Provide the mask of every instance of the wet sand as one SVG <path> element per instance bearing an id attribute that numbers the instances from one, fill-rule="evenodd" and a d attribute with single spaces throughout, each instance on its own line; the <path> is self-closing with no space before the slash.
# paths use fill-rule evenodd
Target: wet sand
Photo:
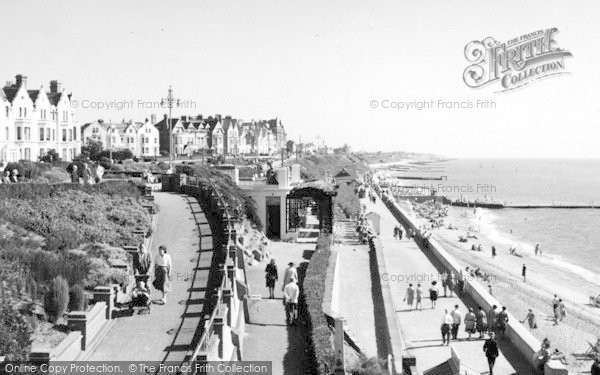
<path id="1" fill-rule="evenodd" d="M 520 256 L 510 255 L 508 246 L 495 242 L 483 231 L 476 233 L 477 239 L 470 239 L 465 243 L 458 241 L 460 235 L 466 236 L 468 228 L 486 228 L 480 224 L 480 215 L 474 214 L 473 209 L 451 207 L 445 225 L 452 224 L 456 229 L 441 228 L 433 230 L 433 237 L 464 266 L 477 267 L 493 276 L 490 283 L 495 297 L 518 319 L 524 319 L 528 309 L 532 308 L 537 320 L 538 329 L 534 329 L 533 333 L 540 341 L 546 337 L 550 339 L 552 351 L 557 348 L 567 354 L 569 371 L 589 371 L 592 362 L 590 357 L 583 356 L 589 346 L 586 341 L 595 342 L 600 335 L 600 309 L 592 307 L 588 304 L 589 296 L 600 294 L 600 288 L 576 274 L 553 264 L 550 258 L 545 256 L 539 257 L 522 249 L 517 249 Z M 564 300 L 567 310 L 567 317 L 557 325 L 553 323 L 552 300 L 555 293 Z M 527 265 L 527 282 L 523 282 L 521 274 L 523 262 Z M 482 252 L 470 250 L 473 244 L 482 246 Z M 496 246 L 497 256 L 492 259 L 491 250 L 492 245 Z M 402 203 L 403 208 L 409 206 Z M 424 223 L 422 219 L 417 221 Z"/>

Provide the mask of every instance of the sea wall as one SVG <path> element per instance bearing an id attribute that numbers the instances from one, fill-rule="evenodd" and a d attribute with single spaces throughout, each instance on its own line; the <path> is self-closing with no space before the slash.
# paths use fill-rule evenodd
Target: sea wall
<path id="1" fill-rule="evenodd" d="M 433 239 L 423 239 L 418 235 L 419 231 L 412 218 L 408 213 L 397 204 L 394 200 L 384 193 L 381 198 L 395 218 L 407 229 L 411 229 L 417 234 L 416 241 L 424 253 L 436 261 L 443 271 L 459 273 L 462 267 L 438 242 Z M 509 320 L 506 330 L 506 334 L 509 339 L 516 349 L 531 366 L 535 368 L 536 365 L 534 355 L 541 347 L 541 343 L 509 312 Z M 476 304 L 482 306 L 487 312 L 493 305 L 501 306 L 501 303 L 494 297 L 481 285 L 477 281 L 467 280 L 465 284 L 465 292 Z M 550 361 L 547 365 L 547 369 L 546 374 L 568 374 L 566 369 L 559 361 Z"/>

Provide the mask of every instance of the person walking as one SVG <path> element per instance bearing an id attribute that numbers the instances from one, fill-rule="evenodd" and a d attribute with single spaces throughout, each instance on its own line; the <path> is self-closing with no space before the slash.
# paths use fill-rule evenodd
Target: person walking
<path id="1" fill-rule="evenodd" d="M 445 309 L 444 316 L 442 320 L 441 330 L 442 338 L 443 340 L 442 345 L 446 344 L 449 345 L 450 343 L 451 338 L 450 336 L 451 326 L 453 323 L 453 319 L 451 315 L 449 313 L 447 309 Z"/>
<path id="2" fill-rule="evenodd" d="M 504 335 L 506 327 L 506 325 L 509 321 L 508 314 L 506 310 L 506 306 L 503 306 L 501 311 L 497 314 L 496 321 L 497 333 L 500 334 Z"/>
<path id="3" fill-rule="evenodd" d="M 453 340 L 457 340 L 457 337 L 462 318 L 458 305 L 455 305 L 455 307 L 451 314 L 453 321 L 451 329 L 451 335 Z"/>
<path id="4" fill-rule="evenodd" d="M 143 282 L 149 289 L 149 285 L 148 281 L 150 277 L 150 273 L 152 269 L 152 255 L 148 252 L 144 243 L 140 243 L 138 248 L 138 252 L 134 256 L 133 261 L 134 275 L 139 275 L 136 279 Z"/>
<path id="5" fill-rule="evenodd" d="M 565 304 L 564 303 L 562 300 L 563 299 L 559 299 L 558 307 L 559 313 L 559 320 L 562 322 L 563 319 L 566 318 L 567 313 Z"/>
<path id="6" fill-rule="evenodd" d="M 420 283 L 418 285 L 417 283 L 416 294 L 416 302 L 415 309 L 423 310 L 422 309 L 422 304 L 423 290 Z"/>
<path id="7" fill-rule="evenodd" d="M 496 359 L 499 355 L 498 347 L 495 338 L 495 333 L 490 331 L 490 337 L 484 342 L 483 350 L 487 359 L 488 364 L 489 368 L 489 375 L 493 375 L 493 370 L 495 363 Z"/>
<path id="8" fill-rule="evenodd" d="M 530 330 L 537 329 L 537 325 L 535 317 L 535 314 L 534 314 L 532 309 L 530 308 L 525 318 L 520 322 L 523 323 L 527 320 L 528 324 Z"/>
<path id="9" fill-rule="evenodd" d="M 444 297 L 447 297 L 447 292 L 448 284 L 447 286 L 448 275 L 446 271 L 444 271 L 441 276 L 442 287 L 444 291 Z"/>
<path id="10" fill-rule="evenodd" d="M 71 182 L 79 184 L 80 180 L 79 179 L 79 175 L 78 166 L 75 164 L 73 164 L 71 170 Z"/>
<path id="11" fill-rule="evenodd" d="M 465 326 L 465 330 L 468 334 L 468 340 L 472 340 L 472 333 L 473 335 L 476 331 L 476 323 L 477 319 L 471 307 L 469 307 L 464 319 Z"/>
<path id="12" fill-rule="evenodd" d="M 155 278 L 153 284 L 154 288 L 162 292 L 161 304 L 166 304 L 166 295 L 170 290 L 171 273 L 172 263 L 171 257 L 167 252 L 167 248 L 163 245 L 159 245 L 158 253 L 155 259 L 155 273 L 154 271 Z"/>
<path id="13" fill-rule="evenodd" d="M 284 272 L 284 277 L 283 281 L 282 290 L 282 292 L 287 284 L 288 284 L 292 277 L 296 280 L 298 280 L 298 278 L 297 271 L 293 262 L 290 262 Z"/>
<path id="14" fill-rule="evenodd" d="M 412 284 L 409 284 L 409 286 L 406 291 L 405 293 L 404 300 L 408 305 L 411 310 L 412 310 L 413 300 L 414 302 L 415 291 Z"/>
<path id="15" fill-rule="evenodd" d="M 436 284 L 437 284 L 437 281 L 433 280 L 431 286 L 429 289 L 429 294 L 431 302 L 432 309 L 435 309 L 438 296 L 439 292 L 439 289 Z"/>
<path id="16" fill-rule="evenodd" d="M 454 272 L 450 272 L 450 273 L 448 276 L 447 282 L 447 286 L 449 291 L 450 297 L 453 297 L 454 288 L 456 287 L 456 276 Z"/>
<path id="17" fill-rule="evenodd" d="M 398 233 L 399 229 L 397 225 L 396 225 L 393 230 L 393 235 L 394 239 L 397 239 L 398 235 Z"/>
<path id="18" fill-rule="evenodd" d="M 478 311 L 476 315 L 476 329 L 478 333 L 479 331 L 479 337 L 481 340 L 484 336 L 484 332 L 486 332 L 487 328 L 487 316 L 485 312 L 481 306 L 478 306 Z"/>
<path id="19" fill-rule="evenodd" d="M 278 272 L 274 257 L 272 258 L 269 264 L 267 264 L 265 271 L 266 285 L 269 291 L 269 297 L 270 299 L 274 299 L 274 292 L 275 284 L 278 279 Z"/>
<path id="20" fill-rule="evenodd" d="M 526 282 L 526 273 L 527 269 L 526 264 L 523 264 L 522 268 L 522 272 L 523 282 Z"/>
<path id="21" fill-rule="evenodd" d="M 402 228 L 403 227 L 398 227 L 398 239 L 401 240 L 403 239 L 403 235 L 404 235 Z"/>
<path id="22" fill-rule="evenodd" d="M 496 326 L 497 310 L 496 312 L 497 306 L 493 305 L 492 309 L 489 310 L 487 314 L 488 330 L 490 332 L 495 332 Z"/>
<path id="23" fill-rule="evenodd" d="M 293 275 L 289 281 L 284 288 L 284 297 L 286 316 L 286 325 L 295 325 L 298 317 L 297 312 L 297 306 L 299 294 L 299 289 L 296 283 L 296 279 Z"/>

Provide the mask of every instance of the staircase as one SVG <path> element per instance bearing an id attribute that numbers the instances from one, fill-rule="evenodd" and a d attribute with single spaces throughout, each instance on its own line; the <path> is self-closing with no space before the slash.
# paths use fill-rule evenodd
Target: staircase
<path id="1" fill-rule="evenodd" d="M 345 245 L 361 245 L 360 240 L 357 230 L 356 232 L 357 222 L 353 220 L 338 220 L 335 224 L 335 228 L 334 230 L 335 234 L 335 238 Z"/>

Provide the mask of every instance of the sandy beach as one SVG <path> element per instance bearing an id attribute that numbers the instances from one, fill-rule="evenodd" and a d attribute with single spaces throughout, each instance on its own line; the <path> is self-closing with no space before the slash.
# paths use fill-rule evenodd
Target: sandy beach
<path id="1" fill-rule="evenodd" d="M 592 358 L 583 356 L 588 348 L 586 341 L 595 342 L 600 335 L 600 309 L 592 307 L 588 304 L 589 296 L 599 294 L 600 290 L 598 286 L 575 273 L 555 265 L 549 256 L 536 257 L 532 249 L 518 249 L 519 256 L 510 255 L 508 245 L 496 242 L 485 232 L 486 228 L 481 219 L 484 213 L 480 207 L 476 213 L 471 209 L 450 207 L 444 228 L 433 230 L 433 237 L 465 267 L 479 267 L 481 271 L 493 275 L 491 283 L 494 296 L 518 319 L 524 319 L 528 309 L 532 308 L 537 320 L 538 329 L 533 329 L 533 334 L 540 340 L 546 337 L 551 340 L 552 349 L 557 348 L 567 354 L 569 369 L 574 372 L 589 371 Z M 555 293 L 564 300 L 567 310 L 567 317 L 557 325 L 553 325 L 552 300 Z M 465 236 L 469 228 L 481 229 L 480 233 L 475 233 L 476 239 L 470 239 L 466 242 L 459 242 L 459 236 Z M 527 266 L 527 282 L 523 282 L 521 272 L 524 262 Z M 473 244 L 482 246 L 482 252 L 470 250 Z M 493 258 L 490 251 L 493 244 L 496 248 L 497 256 Z M 454 229 L 447 229 L 448 224 L 452 224 Z M 410 205 L 405 203 L 401 205 L 406 207 Z M 423 219 L 417 221 L 424 223 Z"/>

